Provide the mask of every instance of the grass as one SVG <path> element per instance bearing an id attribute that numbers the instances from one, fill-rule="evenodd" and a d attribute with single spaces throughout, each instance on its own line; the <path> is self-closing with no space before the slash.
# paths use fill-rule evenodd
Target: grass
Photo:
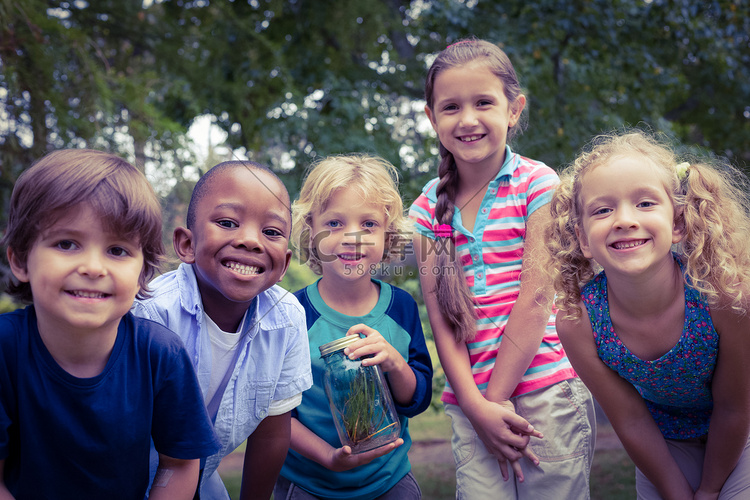
<path id="1" fill-rule="evenodd" d="M 592 467 L 590 484 L 592 500 L 630 500 L 636 497 L 635 490 L 635 467 L 626 452 L 622 449 L 596 451 Z"/>
<path id="2" fill-rule="evenodd" d="M 428 409 L 428 410 L 414 418 L 409 420 L 409 432 L 413 441 L 421 441 L 450 440 L 451 432 L 450 418 L 441 410 Z"/>
<path id="3" fill-rule="evenodd" d="M 635 498 L 635 480 L 634 465 L 622 448 L 608 450 L 599 450 L 595 453 L 590 482 L 592 500 L 630 500 Z M 412 470 L 422 491 L 424 499 L 437 500 L 455 500 L 455 468 L 452 463 L 444 464 L 437 463 L 423 464 L 412 462 Z M 410 421 L 409 428 L 411 437 L 415 441 L 449 440 L 451 433 L 449 418 L 441 411 L 429 410 Z M 223 479 L 232 499 L 239 499 L 240 473 L 226 475 Z"/>
<path id="4" fill-rule="evenodd" d="M 232 500 L 235 500 L 239 499 L 241 484 L 241 472 L 229 474 L 222 477 L 224 484 Z"/>
<path id="5" fill-rule="evenodd" d="M 418 464 L 412 463 L 412 471 L 419 486 L 422 492 L 422 498 L 426 500 L 455 500 L 456 494 L 455 466 L 452 464 Z"/>

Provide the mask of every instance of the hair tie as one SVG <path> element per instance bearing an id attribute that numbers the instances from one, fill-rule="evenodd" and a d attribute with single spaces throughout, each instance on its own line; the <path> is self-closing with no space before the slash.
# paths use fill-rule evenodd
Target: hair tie
<path id="1" fill-rule="evenodd" d="M 438 238 L 450 238 L 453 233 L 452 227 L 447 224 L 440 224 L 433 229 L 434 234 Z"/>
<path id="2" fill-rule="evenodd" d="M 682 182 L 687 177 L 690 165 L 688 162 L 684 162 L 680 163 L 675 167 L 678 179 Z"/>
<path id="3" fill-rule="evenodd" d="M 474 41 L 472 40 L 461 40 L 459 41 L 454 43 L 447 46 L 446 49 L 459 45 L 466 44 L 474 43 Z"/>

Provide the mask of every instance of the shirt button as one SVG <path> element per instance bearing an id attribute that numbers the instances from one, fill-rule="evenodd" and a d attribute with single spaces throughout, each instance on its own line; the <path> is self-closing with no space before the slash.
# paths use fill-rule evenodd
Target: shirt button
<path id="1" fill-rule="evenodd" d="M 478 273 L 477 275 L 478 279 L 482 280 L 481 279 L 483 278 L 483 274 L 482 273 Z"/>
<path id="2" fill-rule="evenodd" d="M 486 209 L 488 208 L 483 208 L 482 211 L 483 214 L 486 214 L 488 210 Z"/>
<path id="3" fill-rule="evenodd" d="M 267 410 L 265 409 L 261 410 L 260 409 L 259 416 L 262 419 L 266 417 L 267 415 Z"/>

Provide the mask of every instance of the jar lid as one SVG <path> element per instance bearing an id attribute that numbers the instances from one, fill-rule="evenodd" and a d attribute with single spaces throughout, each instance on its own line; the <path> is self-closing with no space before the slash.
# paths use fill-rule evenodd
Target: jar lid
<path id="1" fill-rule="evenodd" d="M 322 345 L 319 348 L 322 357 L 339 350 L 343 349 L 349 345 L 361 339 L 363 337 L 354 335 L 343 337 Z"/>

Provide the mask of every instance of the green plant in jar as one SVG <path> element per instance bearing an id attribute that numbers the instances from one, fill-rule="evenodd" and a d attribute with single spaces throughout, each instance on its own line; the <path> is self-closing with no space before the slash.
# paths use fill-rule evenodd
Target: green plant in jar
<path id="1" fill-rule="evenodd" d="M 343 349 L 348 345 L 360 339 L 355 336 L 349 336 L 320 346 L 321 354 L 327 364 L 324 378 L 325 390 L 328 397 L 334 422 L 342 444 L 351 446 L 353 453 L 360 453 L 390 443 L 399 437 L 401 429 L 387 382 L 379 366 L 363 366 L 360 360 L 350 360 L 343 353 Z"/>
<path id="2" fill-rule="evenodd" d="M 357 444 L 372 438 L 394 426 L 398 425 L 398 421 L 385 424 L 387 414 L 377 402 L 379 395 L 379 381 L 374 377 L 378 375 L 374 370 L 358 370 L 356 375 L 351 379 L 348 393 L 349 397 L 345 402 L 341 417 L 343 421 L 345 430 L 351 442 Z"/>

